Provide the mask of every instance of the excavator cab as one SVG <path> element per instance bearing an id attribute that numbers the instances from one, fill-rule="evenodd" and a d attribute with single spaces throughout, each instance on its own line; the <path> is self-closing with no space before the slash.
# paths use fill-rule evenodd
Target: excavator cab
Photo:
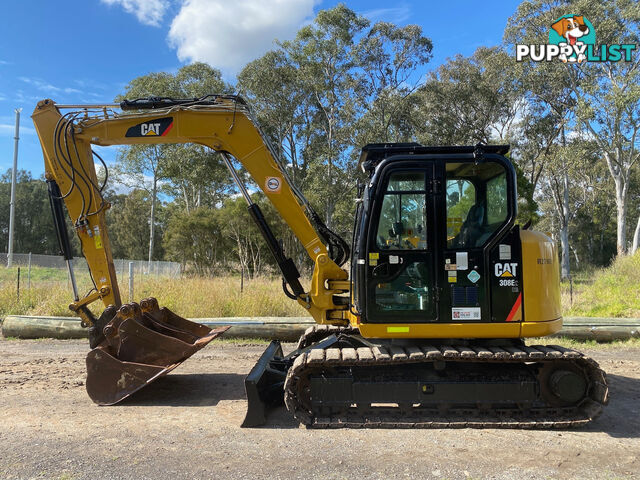
<path id="1" fill-rule="evenodd" d="M 514 226 L 517 213 L 516 175 L 512 164 L 503 156 L 508 146 L 479 146 L 475 149 L 455 147 L 425 147 L 415 144 L 373 145 L 363 148 L 362 169 L 370 175 L 356 218 L 353 252 L 352 274 L 355 279 L 354 307 L 360 314 L 360 329 L 375 329 L 377 337 L 382 333 L 377 325 L 386 325 L 387 333 L 404 333 L 393 324 L 409 324 L 407 333 L 411 334 L 412 325 L 423 325 L 422 329 L 435 328 L 444 323 L 474 322 L 479 323 L 511 322 L 517 319 L 508 315 L 521 294 L 521 257 L 518 227 Z M 499 285 L 494 272 L 497 261 L 509 266 L 509 282 Z"/>

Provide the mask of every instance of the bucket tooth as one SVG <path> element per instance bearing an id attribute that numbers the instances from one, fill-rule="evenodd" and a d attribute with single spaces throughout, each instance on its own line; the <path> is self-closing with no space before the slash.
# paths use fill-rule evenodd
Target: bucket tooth
<path id="1" fill-rule="evenodd" d="M 87 355 L 87 380 L 86 385 L 89 396 L 96 403 L 103 405 L 111 405 L 117 403 L 161 376 L 167 374 L 196 352 L 230 328 L 226 326 L 213 329 L 185 319 L 175 314 L 168 309 L 159 307 L 156 298 L 143 299 L 140 305 L 136 303 L 125 304 L 119 308 L 111 321 L 106 324 L 103 330 L 104 340 Z"/>

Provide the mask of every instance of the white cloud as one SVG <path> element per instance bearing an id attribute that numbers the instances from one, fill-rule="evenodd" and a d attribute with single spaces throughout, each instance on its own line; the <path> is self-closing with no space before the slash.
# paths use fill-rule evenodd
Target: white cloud
<path id="1" fill-rule="evenodd" d="M 26 83 L 34 86 L 40 90 L 48 92 L 57 93 L 63 92 L 66 93 L 82 93 L 82 91 L 74 88 L 68 87 L 63 88 L 57 87 L 42 80 L 37 78 L 19 77 L 20 80 Z"/>
<path id="2" fill-rule="evenodd" d="M 172 22 L 169 34 L 169 41 L 172 47 L 176 48 L 178 57 L 182 61 L 202 61 L 229 74 L 234 74 L 249 61 L 257 58 L 273 47 L 274 39 L 283 40 L 292 38 L 300 27 L 313 16 L 313 7 L 317 0 L 211 0 L 186 0 Z"/>
<path id="3" fill-rule="evenodd" d="M 170 2 L 166 0 L 100 0 L 107 5 L 120 5 L 128 13 L 135 15 L 141 23 L 152 26 L 159 26 Z"/>
<path id="4" fill-rule="evenodd" d="M 409 7 L 404 4 L 400 6 L 391 8 L 384 8 L 367 11 L 361 13 L 363 16 L 374 22 L 383 21 L 397 24 L 405 21 L 410 18 L 411 12 Z"/>

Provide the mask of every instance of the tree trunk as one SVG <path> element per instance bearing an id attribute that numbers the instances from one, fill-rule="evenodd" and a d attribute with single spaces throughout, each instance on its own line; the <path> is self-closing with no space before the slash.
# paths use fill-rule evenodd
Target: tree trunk
<path id="1" fill-rule="evenodd" d="M 569 279 L 571 274 L 570 269 L 570 256 L 569 233 L 568 231 L 569 227 L 569 186 L 568 173 L 565 166 L 563 177 L 563 184 L 562 215 L 561 244 L 562 251 L 561 274 L 563 280 Z"/>
<path id="2" fill-rule="evenodd" d="M 632 256 L 633 255 L 637 252 L 639 247 L 640 247 L 640 215 L 639 215 L 637 223 L 634 234 L 632 247 L 631 252 Z"/>
<path id="3" fill-rule="evenodd" d="M 621 176 L 615 178 L 616 197 L 617 219 L 617 250 L 618 256 L 624 255 L 627 253 L 626 244 L 626 228 L 627 192 L 627 184 Z"/>
<path id="4" fill-rule="evenodd" d="M 150 218 L 150 236 L 149 243 L 148 266 L 148 270 L 150 273 L 152 261 L 154 245 L 155 223 L 155 212 L 157 192 L 157 178 L 155 175 L 153 181 L 152 198 Z"/>

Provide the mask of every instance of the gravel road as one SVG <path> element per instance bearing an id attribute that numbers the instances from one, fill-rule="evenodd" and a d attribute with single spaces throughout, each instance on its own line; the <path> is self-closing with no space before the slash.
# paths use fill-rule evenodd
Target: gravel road
<path id="1" fill-rule="evenodd" d="M 0 479 L 112 480 L 125 479 L 360 479 L 424 478 L 429 479 L 599 479 L 640 478 L 640 348 L 584 350 L 608 372 L 612 400 L 601 417 L 587 428 L 567 431 L 462 430 L 309 430 L 299 427 L 283 408 L 273 412 L 264 428 L 240 429 L 246 406 L 242 381 L 266 345 L 240 345 L 215 341 L 179 368 L 116 407 L 98 407 L 91 403 L 84 390 L 86 340 L 0 341 Z"/>

